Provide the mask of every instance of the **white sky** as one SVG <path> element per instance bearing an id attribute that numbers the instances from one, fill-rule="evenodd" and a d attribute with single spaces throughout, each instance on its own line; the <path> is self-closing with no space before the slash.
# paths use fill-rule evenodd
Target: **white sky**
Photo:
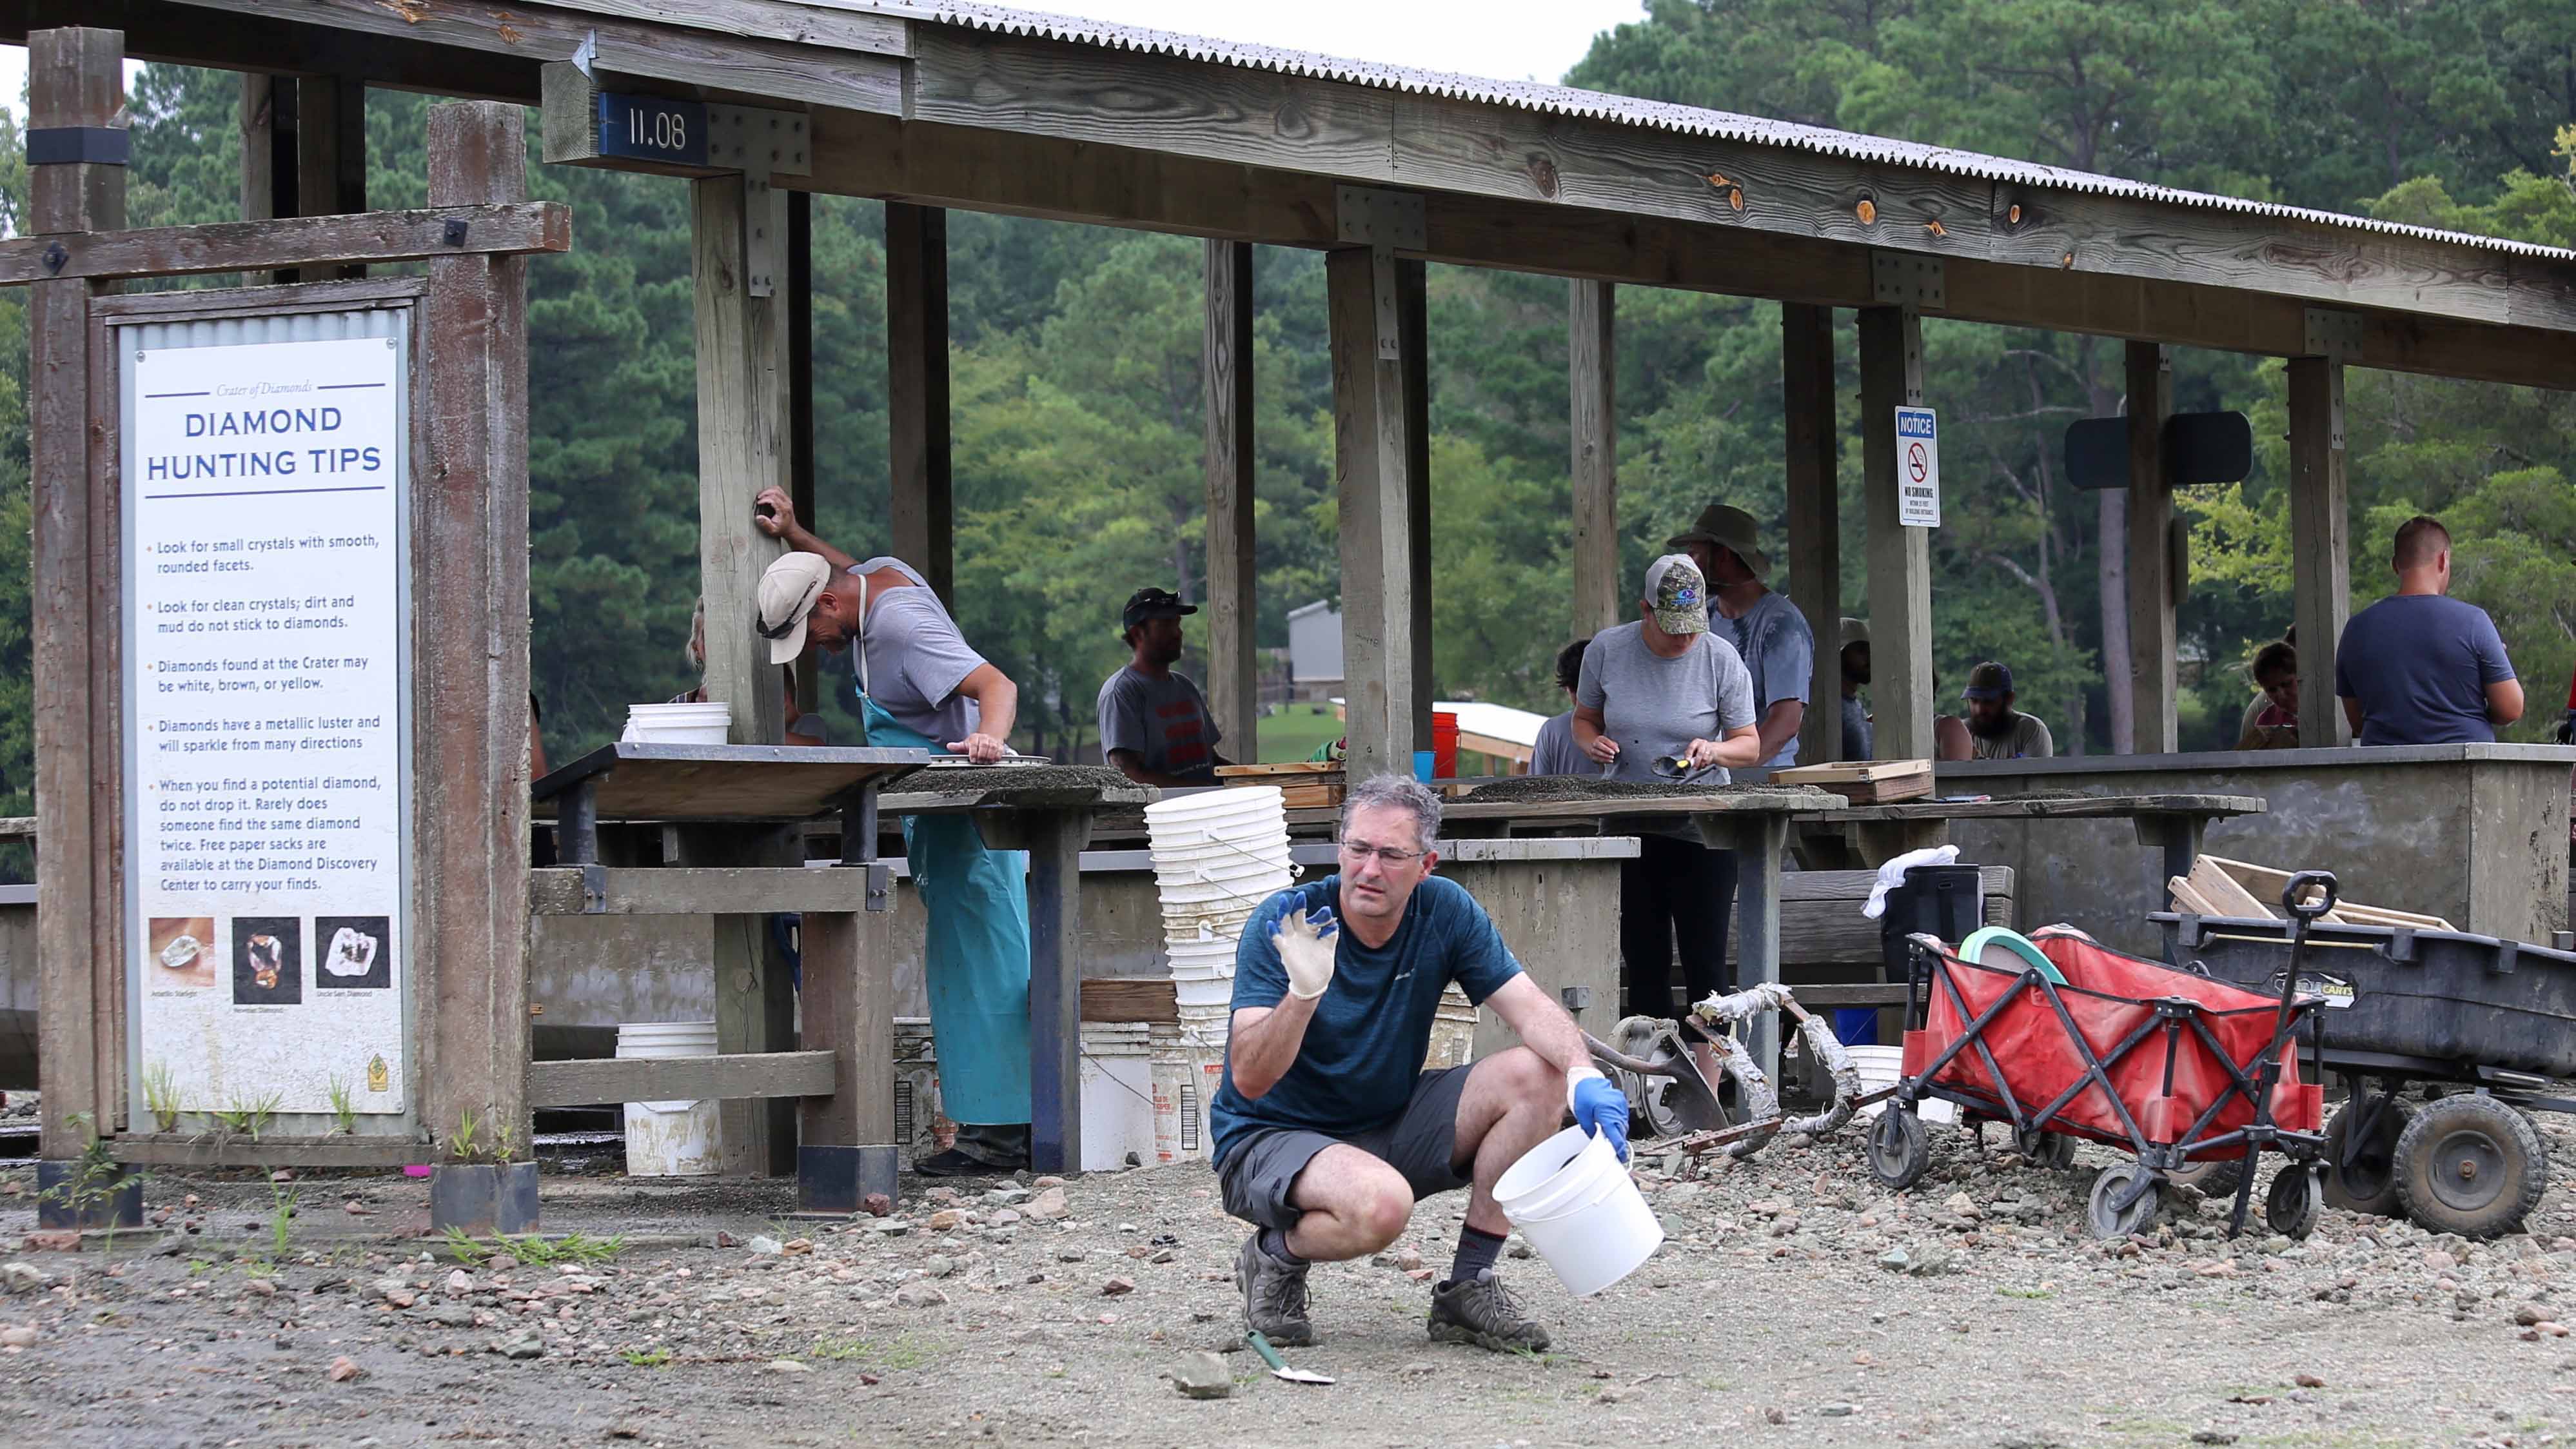
<path id="1" fill-rule="evenodd" d="M 1643 16 L 1644 0 L 1229 0 L 1029 0 L 1028 7 L 1108 21 L 1500 79 L 1554 82 L 1586 53 L 1595 34 Z M 25 49 L 0 45 L 0 101 L 23 120 Z"/>

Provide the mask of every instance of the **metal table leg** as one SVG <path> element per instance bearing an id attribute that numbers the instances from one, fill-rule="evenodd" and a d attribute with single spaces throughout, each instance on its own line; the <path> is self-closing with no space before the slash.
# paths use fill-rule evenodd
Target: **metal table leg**
<path id="1" fill-rule="evenodd" d="M 1079 853 L 1089 834 L 1089 812 L 1034 812 L 1026 818 L 1026 847 L 1030 853 L 1029 899 L 1031 954 L 1029 1005 L 1031 1029 L 1032 1166 L 1037 1172 L 1067 1174 L 1080 1170 L 1082 1156 L 1079 1081 L 1080 1038 Z"/>
<path id="2" fill-rule="evenodd" d="M 1738 854 L 1737 917 L 1738 988 L 1780 980 L 1780 933 L 1779 910 L 1789 817 L 1777 812 L 1698 816 L 1704 843 L 1714 848 L 1734 849 Z M 1763 1072 L 1776 1083 L 1778 1076 L 1778 1027 L 1774 1015 L 1760 1012 L 1746 1022 L 1745 1046 Z"/>

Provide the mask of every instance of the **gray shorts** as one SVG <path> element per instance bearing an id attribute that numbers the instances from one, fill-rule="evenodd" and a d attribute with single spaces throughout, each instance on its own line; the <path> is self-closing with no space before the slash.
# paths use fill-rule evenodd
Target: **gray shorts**
<path id="1" fill-rule="evenodd" d="M 1343 1136 L 1296 1128 L 1259 1128 L 1238 1141 L 1218 1169 L 1225 1211 L 1260 1226 L 1287 1230 L 1302 1216 L 1289 1200 L 1296 1179 L 1319 1152 L 1337 1143 L 1354 1146 L 1391 1165 L 1406 1180 L 1416 1200 L 1473 1185 L 1471 1175 L 1462 1175 L 1455 1162 L 1456 1114 L 1471 1066 L 1460 1066 L 1421 1073 L 1403 1114 L 1391 1125 L 1374 1131 Z"/>

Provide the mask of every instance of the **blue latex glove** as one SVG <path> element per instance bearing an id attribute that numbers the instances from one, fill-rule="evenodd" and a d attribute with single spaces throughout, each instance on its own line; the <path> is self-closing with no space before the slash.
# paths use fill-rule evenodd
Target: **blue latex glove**
<path id="1" fill-rule="evenodd" d="M 1628 1132 L 1631 1111 L 1629 1101 L 1610 1081 L 1596 1071 L 1588 1076 L 1579 1077 L 1571 1084 L 1570 1103 L 1575 1122 L 1587 1135 L 1605 1136 L 1624 1165 L 1629 1159 Z"/>

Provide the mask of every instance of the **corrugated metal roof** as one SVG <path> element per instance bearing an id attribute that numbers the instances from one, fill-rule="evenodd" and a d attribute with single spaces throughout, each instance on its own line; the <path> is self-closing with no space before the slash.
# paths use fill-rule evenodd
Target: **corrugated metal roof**
<path id="1" fill-rule="evenodd" d="M 1236 42 L 962 0 L 825 0 L 833 6 L 1005 34 L 1036 36 L 1063 42 L 1150 53 L 1583 118 L 1647 129 L 1808 151 L 1876 164 L 1897 165 L 2015 184 L 2140 200 L 2443 242 L 2551 260 L 2576 261 L 2576 251 L 2169 187 L 2005 158 L 1732 113 L 1530 82 L 1510 82 L 1341 58 L 1261 44 Z"/>

